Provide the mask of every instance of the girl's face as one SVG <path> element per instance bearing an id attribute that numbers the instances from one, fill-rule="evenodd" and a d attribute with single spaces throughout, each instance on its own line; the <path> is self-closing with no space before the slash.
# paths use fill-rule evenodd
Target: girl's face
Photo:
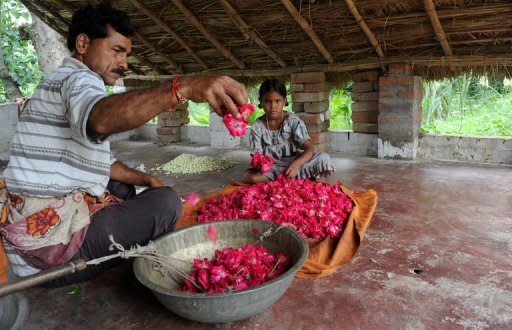
<path id="1" fill-rule="evenodd" d="M 276 119 L 281 118 L 283 109 L 286 103 L 286 99 L 279 93 L 274 91 L 270 91 L 263 96 L 261 100 L 261 103 L 266 114 L 268 119 Z"/>

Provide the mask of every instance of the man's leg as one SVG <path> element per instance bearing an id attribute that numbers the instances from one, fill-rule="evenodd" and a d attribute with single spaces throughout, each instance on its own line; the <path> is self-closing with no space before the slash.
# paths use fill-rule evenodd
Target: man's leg
<path id="1" fill-rule="evenodd" d="M 105 207 L 93 216 L 82 246 L 75 257 L 89 260 L 112 254 L 116 252 L 108 250 L 111 243 L 108 236 L 113 235 L 114 240 L 127 249 L 136 244 L 145 245 L 149 242 L 168 232 L 173 231 L 182 211 L 182 203 L 177 193 L 170 186 L 160 188 L 149 188 L 141 193 L 119 205 Z M 96 266 L 88 266 L 85 270 L 48 283 L 44 286 L 52 287 L 61 286 L 88 280 L 107 269 L 119 263 L 121 259 L 117 258 Z"/>

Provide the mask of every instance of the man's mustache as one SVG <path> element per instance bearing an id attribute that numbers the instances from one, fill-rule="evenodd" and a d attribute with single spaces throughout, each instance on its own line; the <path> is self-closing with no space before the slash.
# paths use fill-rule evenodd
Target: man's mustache
<path id="1" fill-rule="evenodd" d="M 111 71 L 115 73 L 121 75 L 119 76 L 124 76 L 124 75 L 127 70 L 123 69 L 125 68 L 119 67 L 117 68 L 113 68 Z"/>

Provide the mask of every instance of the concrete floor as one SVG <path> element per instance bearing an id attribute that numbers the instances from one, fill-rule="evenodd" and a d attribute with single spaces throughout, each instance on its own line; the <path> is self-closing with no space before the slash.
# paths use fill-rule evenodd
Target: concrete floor
<path id="1" fill-rule="evenodd" d="M 373 188 L 379 192 L 379 203 L 372 223 L 358 253 L 351 262 L 326 278 L 315 280 L 296 279 L 283 297 L 266 311 L 247 320 L 221 325 L 206 325 L 185 320 L 168 311 L 135 278 L 128 262 L 82 285 L 77 293 L 70 294 L 70 288 L 51 289 L 33 288 L 23 292 L 30 304 L 30 315 L 25 325 L 27 329 L 202 329 L 212 328 L 233 329 L 394 329 L 512 329 L 512 167 L 434 162 L 415 162 L 344 157 L 333 154 L 337 171 L 331 181 L 341 180 L 346 186 L 359 190 Z M 113 144 L 116 156 L 133 167 L 143 164 L 148 168 L 165 162 L 182 153 L 223 155 L 240 163 L 234 167 L 220 172 L 200 175 L 160 176 L 182 194 L 212 192 L 231 180 L 241 177 L 250 159 L 246 150 L 214 151 L 206 147 L 181 145 L 161 148 L 148 142 L 121 141 Z"/>

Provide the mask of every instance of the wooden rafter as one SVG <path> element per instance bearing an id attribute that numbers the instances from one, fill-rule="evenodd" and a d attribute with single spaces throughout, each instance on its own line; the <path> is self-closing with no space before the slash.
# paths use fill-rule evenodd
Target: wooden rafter
<path id="1" fill-rule="evenodd" d="M 243 69 L 246 67 L 244 63 L 237 59 L 232 52 L 223 46 L 213 35 L 196 17 L 183 3 L 181 0 L 172 0 L 173 4 L 178 8 L 189 21 L 192 24 L 202 33 L 204 37 L 216 47 L 224 56 L 232 61 L 238 68 Z"/>
<path id="2" fill-rule="evenodd" d="M 143 13 L 152 20 L 162 29 L 170 35 L 182 47 L 193 57 L 195 61 L 201 65 L 204 69 L 208 69 L 208 67 L 204 61 L 193 51 L 183 38 L 182 38 L 175 32 L 161 19 L 154 14 L 138 0 L 130 0 L 131 3 L 136 7 Z"/>
<path id="3" fill-rule="evenodd" d="M 282 67 L 286 67 L 285 61 L 276 53 L 269 47 L 266 44 L 257 34 L 252 27 L 248 25 L 227 0 L 219 0 L 220 3 L 224 8 L 234 23 L 239 29 L 247 40 L 251 40 L 255 42 L 262 49 Z"/>
<path id="4" fill-rule="evenodd" d="M 134 30 L 134 36 L 149 49 L 153 52 L 157 54 L 166 62 L 174 68 L 179 72 L 181 73 L 182 72 L 180 66 L 171 58 L 167 55 L 161 52 L 142 35 L 138 32 Z"/>
<path id="5" fill-rule="evenodd" d="M 385 57 L 381 59 L 380 57 L 367 58 L 360 60 L 346 61 L 342 63 L 326 64 L 316 64 L 300 66 L 289 66 L 281 69 L 227 70 L 214 70 L 210 73 L 217 74 L 228 75 L 236 77 L 261 77 L 284 76 L 294 73 L 309 72 L 350 72 L 362 70 L 370 70 L 380 68 L 382 64 L 391 64 L 396 63 L 435 68 L 436 67 L 463 67 L 482 66 L 486 67 L 501 66 L 512 66 L 512 57 L 508 56 L 477 56 L 469 55 L 467 56 L 436 56 L 438 57 L 426 56 L 415 57 L 407 56 Z M 166 75 L 164 76 L 150 76 L 130 77 L 136 79 L 149 79 L 168 80 L 173 77 Z M 196 75 L 195 73 L 189 75 Z"/>
<path id="6" fill-rule="evenodd" d="M 432 0 L 424 0 L 425 8 L 428 14 L 437 38 L 442 47 L 443 51 L 446 56 L 452 56 L 453 54 L 452 50 L 446 38 L 446 35 L 438 17 L 434 4 Z"/>
<path id="7" fill-rule="evenodd" d="M 370 29 L 360 14 L 353 1 L 354 0 L 345 0 L 346 4 L 348 7 L 353 17 L 355 18 L 356 22 L 364 33 L 380 58 L 384 58 L 384 54 L 381 48 L 377 39 L 374 34 Z"/>
<path id="8" fill-rule="evenodd" d="M 325 59 L 330 63 L 334 63 L 334 59 L 321 40 L 313 29 L 309 24 L 300 14 L 293 4 L 290 0 L 281 0 L 282 4 L 286 7 L 290 14 L 308 35 Z"/>

